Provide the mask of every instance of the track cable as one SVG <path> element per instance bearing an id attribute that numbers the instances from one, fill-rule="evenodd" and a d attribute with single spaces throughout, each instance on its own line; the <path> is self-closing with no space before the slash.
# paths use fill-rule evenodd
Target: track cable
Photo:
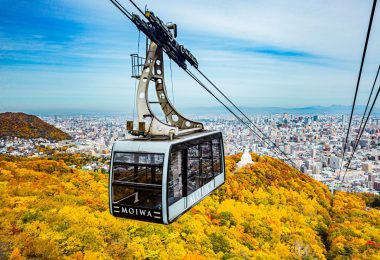
<path id="1" fill-rule="evenodd" d="M 354 98 L 352 106 L 351 111 L 348 127 L 345 139 L 343 148 L 342 163 L 340 166 L 340 170 L 338 176 L 338 180 L 340 177 L 345 157 L 345 153 L 346 151 L 349 134 L 350 132 L 353 115 L 356 103 L 357 96 L 361 79 L 362 71 L 366 55 L 367 48 L 371 31 L 373 19 L 376 7 L 377 1 L 378 0 L 374 0 L 373 3 L 370 18 L 364 47 L 362 55 L 361 63 L 358 76 L 356 85 Z"/>

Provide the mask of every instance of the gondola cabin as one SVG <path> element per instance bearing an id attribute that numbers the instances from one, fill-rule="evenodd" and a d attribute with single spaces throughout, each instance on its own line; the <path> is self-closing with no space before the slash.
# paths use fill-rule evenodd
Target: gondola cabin
<path id="1" fill-rule="evenodd" d="M 177 138 L 173 140 L 142 140 L 136 139 L 116 142 L 113 147 L 110 167 L 109 184 L 110 213 L 117 217 L 167 224 L 172 222 L 207 196 L 225 182 L 224 157 L 222 134 L 218 132 L 204 131 Z"/>

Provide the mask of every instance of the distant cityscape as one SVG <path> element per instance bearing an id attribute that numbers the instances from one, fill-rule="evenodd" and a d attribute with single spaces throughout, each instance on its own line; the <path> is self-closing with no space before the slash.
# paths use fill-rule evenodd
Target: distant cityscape
<path id="1" fill-rule="evenodd" d="M 313 115 L 277 114 L 252 116 L 251 120 L 260 128 L 263 134 L 271 139 L 297 166 L 304 173 L 328 185 L 331 191 L 342 190 L 353 192 L 368 192 L 380 194 L 380 117 L 371 117 L 361 139 L 350 168 L 346 173 L 344 166 L 341 172 L 343 143 L 345 137 L 348 117 L 344 115 L 317 114 Z M 130 137 L 125 128 L 126 117 L 121 116 L 80 115 L 76 116 L 44 116 L 40 118 L 71 135 L 73 139 L 69 141 L 52 142 L 44 139 L 33 139 L 29 140 L 14 138 L 0 139 L 0 153 L 18 156 L 45 156 L 37 147 L 50 147 L 54 149 L 66 147 L 68 153 L 79 153 L 108 158 L 114 142 Z M 206 129 L 222 131 L 224 138 L 225 154 L 229 155 L 242 152 L 247 146 L 250 151 L 258 154 L 276 157 L 280 156 L 269 142 L 263 143 L 245 127 L 232 117 L 220 115 L 210 115 L 196 118 L 205 124 Z M 350 157 L 359 128 L 361 117 L 354 115 L 352 131 L 349 136 L 345 161 Z M 108 165 L 95 162 L 82 167 L 88 170 L 102 169 L 106 171 Z"/>

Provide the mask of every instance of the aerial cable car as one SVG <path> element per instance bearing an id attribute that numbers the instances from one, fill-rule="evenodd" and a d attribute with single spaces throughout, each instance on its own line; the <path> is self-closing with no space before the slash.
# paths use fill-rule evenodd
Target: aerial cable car
<path id="1" fill-rule="evenodd" d="M 109 181 L 109 205 L 111 214 L 117 217 L 167 224 L 171 223 L 202 200 L 225 182 L 225 173 L 223 141 L 221 132 L 205 130 L 202 123 L 188 119 L 178 112 L 168 99 L 164 77 L 164 69 L 163 48 L 167 54 L 170 49 L 174 61 L 182 67 L 186 67 L 185 60 L 197 67 L 197 62 L 194 56 L 174 39 L 176 35 L 176 25 L 167 26 L 151 12 L 146 12 L 145 16 L 150 22 L 149 27 L 151 31 L 157 28 L 158 32 L 140 30 L 145 33 L 159 35 L 150 37 L 150 43 L 147 49 L 145 61 L 136 54 L 132 55 L 132 77 L 137 78 L 139 82 L 136 94 L 136 102 L 138 118 L 138 126 L 136 130 L 132 121 L 127 121 L 127 131 L 135 137 L 129 139 L 116 142 L 113 146 L 111 155 Z M 165 123 L 152 112 L 151 104 L 159 104 L 165 116 Z M 150 82 L 154 83 L 158 101 L 149 101 L 148 91 Z M 138 15 L 133 15 L 137 21 L 142 22 Z"/>

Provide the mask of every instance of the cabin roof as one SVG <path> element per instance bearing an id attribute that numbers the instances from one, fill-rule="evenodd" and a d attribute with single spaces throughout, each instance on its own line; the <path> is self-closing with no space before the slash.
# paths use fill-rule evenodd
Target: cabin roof
<path id="1" fill-rule="evenodd" d="M 188 141 L 196 139 L 202 137 L 211 135 L 217 133 L 221 133 L 218 131 L 201 131 L 203 132 L 193 133 L 188 135 L 175 137 L 173 140 L 165 139 L 152 139 L 140 138 L 128 139 L 120 141 L 115 142 L 113 149 L 114 152 L 130 152 L 153 153 L 166 153 L 171 145 Z"/>

